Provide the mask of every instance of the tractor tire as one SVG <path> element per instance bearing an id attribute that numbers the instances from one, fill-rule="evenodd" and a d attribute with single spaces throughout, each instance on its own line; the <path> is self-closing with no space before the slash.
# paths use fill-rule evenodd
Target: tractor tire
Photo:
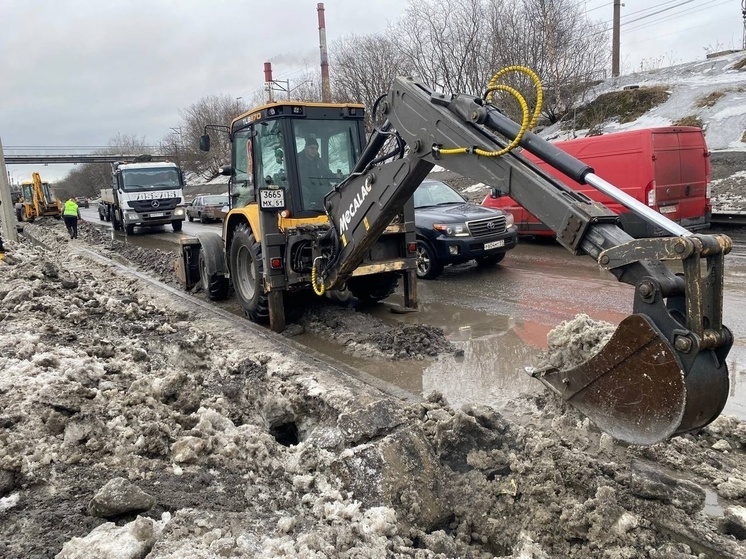
<path id="1" fill-rule="evenodd" d="M 182 230 L 183 222 L 182 220 L 175 220 L 171 222 L 172 228 L 174 232 L 178 232 Z"/>
<path id="2" fill-rule="evenodd" d="M 229 268 L 234 290 L 247 318 L 256 323 L 269 324 L 269 305 L 268 296 L 262 285 L 263 270 L 262 251 L 261 243 L 257 241 L 254 235 L 246 224 L 240 224 L 235 230 L 229 253 Z"/>
<path id="3" fill-rule="evenodd" d="M 216 273 L 208 274 L 206 262 L 204 255 L 204 251 L 200 251 L 198 261 L 198 265 L 200 274 L 200 278 L 202 282 L 202 287 L 208 298 L 212 301 L 224 300 L 228 296 L 229 288 L 229 280 L 224 276 Z"/>
<path id="4" fill-rule="evenodd" d="M 378 303 L 393 294 L 398 285 L 399 277 L 398 273 L 389 272 L 385 273 L 354 277 L 347 281 L 347 286 L 349 290 L 361 303 L 366 304 Z"/>
<path id="5" fill-rule="evenodd" d="M 416 251 L 416 274 L 419 279 L 434 279 L 440 275 L 443 269 L 443 265 L 437 258 L 434 250 L 426 241 L 418 240 Z"/>

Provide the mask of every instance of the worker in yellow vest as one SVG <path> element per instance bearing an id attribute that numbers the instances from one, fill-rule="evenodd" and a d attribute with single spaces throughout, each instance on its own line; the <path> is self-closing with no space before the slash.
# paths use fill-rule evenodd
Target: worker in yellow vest
<path id="1" fill-rule="evenodd" d="M 73 197 L 70 197 L 65 203 L 63 209 L 63 218 L 71 239 L 76 239 L 78 235 L 77 225 L 80 214 L 78 206 Z"/>

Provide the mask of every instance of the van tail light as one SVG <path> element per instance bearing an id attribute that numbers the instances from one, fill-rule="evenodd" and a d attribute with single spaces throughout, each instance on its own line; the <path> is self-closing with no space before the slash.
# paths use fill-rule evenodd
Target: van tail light
<path id="1" fill-rule="evenodd" d="M 711 196 L 711 185 L 708 181 L 706 188 L 705 196 L 707 200 L 710 200 Z"/>
<path id="2" fill-rule="evenodd" d="M 656 183 L 654 179 L 647 185 L 646 189 L 646 193 L 647 205 L 650 207 L 656 207 Z"/>

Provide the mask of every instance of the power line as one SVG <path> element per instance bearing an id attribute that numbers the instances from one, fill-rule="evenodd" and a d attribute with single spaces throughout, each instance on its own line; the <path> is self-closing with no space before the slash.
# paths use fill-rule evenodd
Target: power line
<path id="1" fill-rule="evenodd" d="M 625 21 L 622 25 L 629 24 L 651 17 L 678 7 L 692 2 L 696 0 L 683 0 L 677 4 L 670 6 L 648 14 L 644 15 L 632 20 Z"/>
<path id="2" fill-rule="evenodd" d="M 658 25 L 665 22 L 671 21 L 680 17 L 700 12 L 708 8 L 723 5 L 730 3 L 730 0 L 710 0 L 699 6 L 694 6 L 688 9 L 682 11 L 676 14 L 670 14 L 666 17 L 658 19 L 652 22 L 646 22 L 625 30 L 629 33 Z M 703 22 L 701 25 L 697 25 L 697 27 L 712 22 Z"/>

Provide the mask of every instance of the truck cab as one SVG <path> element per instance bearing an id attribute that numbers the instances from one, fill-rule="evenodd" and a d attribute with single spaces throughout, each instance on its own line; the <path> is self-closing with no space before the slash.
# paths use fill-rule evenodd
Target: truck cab
<path id="1" fill-rule="evenodd" d="M 180 168 L 173 162 L 147 162 L 117 163 L 112 164 L 112 177 L 111 188 L 102 189 L 99 207 L 99 216 L 102 220 L 111 221 L 116 230 L 123 230 L 128 234 L 132 234 L 135 228 L 171 224 L 174 231 L 180 231 L 186 215 L 185 211 L 183 191 L 184 181 Z"/>

